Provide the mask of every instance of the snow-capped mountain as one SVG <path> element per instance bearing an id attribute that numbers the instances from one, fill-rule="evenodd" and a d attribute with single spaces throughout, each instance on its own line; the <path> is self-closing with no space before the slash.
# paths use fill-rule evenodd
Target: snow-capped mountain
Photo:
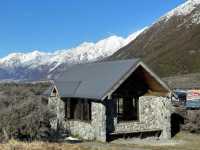
<path id="1" fill-rule="evenodd" d="M 135 57 L 140 57 L 145 62 L 159 75 L 164 77 L 168 76 L 184 74 L 191 73 L 200 73 L 200 0 L 187 0 L 186 2 L 180 5 L 174 9 L 170 11 L 160 18 L 155 22 L 144 32 L 138 36 L 135 40 L 119 50 L 107 59 L 113 60 L 114 59 L 123 59 Z"/>
<path id="2" fill-rule="evenodd" d="M 28 53 L 13 53 L 1 59 L 0 60 L 0 79 L 3 80 L 7 79 L 22 80 L 35 80 L 49 78 L 54 77 L 68 67 L 74 64 L 85 63 L 100 60 L 111 55 L 117 51 L 117 50 L 126 45 L 131 41 L 135 39 L 140 33 L 144 31 L 147 27 L 136 32 L 125 38 L 117 36 L 111 36 L 105 39 L 99 41 L 95 43 L 89 42 L 85 42 L 78 46 L 74 48 L 68 49 L 58 50 L 52 53 L 48 53 L 35 50 L 35 51 Z"/>
<path id="3" fill-rule="evenodd" d="M 186 16 L 192 13 L 195 9 L 199 8 L 200 0 L 187 0 L 186 2 L 176 8 L 169 12 L 167 14 L 160 18 L 160 21 L 165 20 L 163 21 L 168 21 L 170 18 L 180 16 Z M 193 20 L 194 22 L 192 23 L 196 23 L 199 24 L 200 22 L 199 15 L 193 15 Z"/>

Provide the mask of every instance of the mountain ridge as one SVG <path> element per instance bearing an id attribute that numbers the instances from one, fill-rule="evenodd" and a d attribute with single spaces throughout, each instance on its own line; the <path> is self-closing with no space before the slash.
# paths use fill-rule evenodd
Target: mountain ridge
<path id="1" fill-rule="evenodd" d="M 47 78 L 53 78 L 68 67 L 75 64 L 91 62 L 97 61 L 102 59 L 111 55 L 115 52 L 120 48 L 124 46 L 137 37 L 140 33 L 144 31 L 147 27 L 146 27 L 136 32 L 131 34 L 125 38 L 118 36 L 114 35 L 101 40 L 95 43 L 91 42 L 84 42 L 78 46 L 74 48 L 59 50 L 51 53 L 47 52 L 44 52 L 36 50 L 32 52 L 26 53 L 12 53 L 5 57 L 0 59 L 0 79 L 5 80 L 11 79 L 12 80 L 38 80 Z"/>
<path id="2" fill-rule="evenodd" d="M 200 41 L 199 43 L 200 35 L 200 0 L 189 0 L 162 16 L 150 26 L 130 35 L 126 38 L 116 36 L 112 36 L 94 43 L 90 42 L 85 42 L 75 48 L 59 50 L 52 53 L 48 53 L 39 51 L 35 51 L 31 53 L 15 53 L 0 59 L 0 80 L 26 80 L 55 79 L 63 71 L 72 65 L 81 63 L 85 63 L 97 61 L 115 60 L 132 58 L 135 57 L 141 58 L 152 70 L 162 77 L 192 73 L 196 73 L 200 72 Z"/>
<path id="3" fill-rule="evenodd" d="M 105 60 L 128 59 L 126 58 L 138 57 L 142 59 L 154 71 L 160 76 L 163 77 L 192 73 L 196 73 L 200 72 L 200 41 L 199 43 L 200 35 L 200 0 L 189 0 L 164 15 L 155 22 L 146 30 L 142 33 L 134 40 L 124 47 L 120 49 L 107 59 Z"/>

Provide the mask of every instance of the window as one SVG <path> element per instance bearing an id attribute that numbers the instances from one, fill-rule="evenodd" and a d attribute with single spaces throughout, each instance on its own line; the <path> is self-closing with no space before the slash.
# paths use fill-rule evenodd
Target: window
<path id="1" fill-rule="evenodd" d="M 118 118 L 122 118 L 123 116 L 123 98 L 119 98 L 117 102 L 117 110 Z"/>
<path id="2" fill-rule="evenodd" d="M 138 106 L 138 99 L 132 98 L 118 98 L 117 101 L 117 109 L 118 121 L 132 121 L 137 120 L 139 119 Z"/>
<path id="3" fill-rule="evenodd" d="M 52 97 L 56 97 L 58 94 L 57 90 L 55 89 L 57 88 L 54 88 L 51 94 Z"/>
<path id="4" fill-rule="evenodd" d="M 71 120 L 70 119 L 74 120 L 91 121 L 91 101 L 83 99 L 69 99 L 71 100 L 66 100 L 65 103 L 65 119 Z"/>

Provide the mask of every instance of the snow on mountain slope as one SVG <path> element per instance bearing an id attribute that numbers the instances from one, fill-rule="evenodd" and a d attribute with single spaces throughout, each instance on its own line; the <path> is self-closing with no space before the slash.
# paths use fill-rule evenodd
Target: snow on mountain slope
<path id="1" fill-rule="evenodd" d="M 134 42 L 131 42 L 126 46 L 120 49 L 106 60 L 116 60 L 137 57 L 141 58 L 149 67 L 161 77 L 165 77 L 184 74 L 191 73 L 200 73 L 200 41 L 199 43 L 200 35 L 200 0 L 189 0 L 170 11 L 163 16 L 151 25 L 148 29 L 135 39 Z"/>
<path id="2" fill-rule="evenodd" d="M 124 47 L 125 46 L 138 37 L 138 35 L 139 35 L 144 32 L 144 31 L 148 29 L 147 25 L 146 27 L 142 28 L 144 29 L 139 30 L 132 34 L 127 37 L 124 43 Z"/>
<path id="3" fill-rule="evenodd" d="M 145 28 L 136 32 L 125 38 L 117 36 L 111 36 L 105 39 L 101 40 L 96 43 L 89 42 L 85 42 L 75 48 L 59 50 L 52 53 L 41 52 L 37 50 L 29 53 L 13 53 L 1 59 L 0 60 L 0 79 L 32 79 L 32 72 L 36 73 L 37 74 L 37 78 L 41 78 L 39 74 L 43 74 L 43 77 L 46 76 L 58 67 L 63 64 L 67 64 L 69 65 L 81 63 L 91 62 L 95 61 L 100 60 L 111 55 L 117 51 L 119 49 L 127 44 L 131 41 L 135 39 L 140 33 L 144 31 L 147 27 L 145 27 Z M 3 71 L 4 73 L 1 72 Z"/>
<path id="4" fill-rule="evenodd" d="M 176 16 L 185 16 L 191 13 L 192 13 L 193 10 L 197 8 L 197 7 L 200 3 L 200 0 L 187 0 L 186 2 L 176 8 L 169 12 L 167 14 L 160 18 L 160 20 L 163 20 L 168 21 L 171 17 Z"/>

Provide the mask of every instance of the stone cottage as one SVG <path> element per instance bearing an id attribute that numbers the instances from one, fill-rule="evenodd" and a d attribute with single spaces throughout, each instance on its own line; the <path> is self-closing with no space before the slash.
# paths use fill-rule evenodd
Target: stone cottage
<path id="1" fill-rule="evenodd" d="M 48 104 L 51 111 L 54 111 L 57 115 L 56 119 L 50 121 L 53 128 L 57 129 L 62 126 L 72 134 L 86 140 L 96 140 L 104 142 L 115 136 L 122 135 L 137 135 L 141 137 L 148 135 L 155 135 L 161 138 L 171 138 L 170 125 L 170 114 L 171 102 L 169 98 L 170 96 L 170 91 L 166 84 L 159 79 L 145 64 L 138 59 L 131 59 L 129 60 L 125 60 L 93 63 L 76 65 L 72 67 L 65 72 L 55 81 L 53 86 L 45 93 L 50 95 Z"/>

